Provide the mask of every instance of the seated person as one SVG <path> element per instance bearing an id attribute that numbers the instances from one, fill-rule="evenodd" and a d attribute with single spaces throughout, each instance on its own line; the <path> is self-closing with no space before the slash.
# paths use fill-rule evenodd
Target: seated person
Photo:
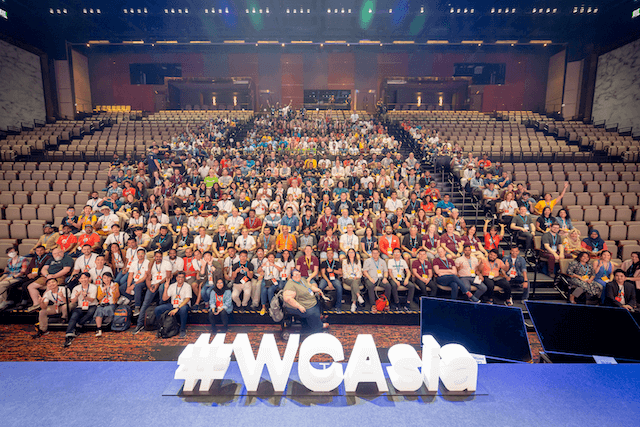
<path id="1" fill-rule="evenodd" d="M 322 295 L 322 291 L 313 284 L 302 278 L 300 272 L 297 268 L 292 271 L 290 279 L 286 283 L 284 289 L 283 299 L 286 311 L 300 318 L 302 323 L 302 332 L 310 334 L 321 332 L 323 328 L 329 328 L 329 323 L 322 323 L 321 316 L 322 311 L 315 296 L 316 292 Z"/>
<path id="2" fill-rule="evenodd" d="M 40 246 L 44 247 L 46 253 L 51 253 L 51 251 L 57 247 L 57 241 L 60 235 L 56 232 L 54 232 L 53 224 L 49 223 L 45 223 L 43 227 L 43 234 L 38 240 L 34 246 L 30 251 L 30 254 L 34 254 L 37 247 Z"/>
<path id="3" fill-rule="evenodd" d="M 396 248 L 393 252 L 393 256 L 387 262 L 388 276 L 391 287 L 391 295 L 393 298 L 393 302 L 395 305 L 390 309 L 397 311 L 402 310 L 409 311 L 409 303 L 401 307 L 398 294 L 398 287 L 403 286 L 408 288 L 408 302 L 412 301 L 415 290 L 415 287 L 409 287 L 409 281 L 411 277 L 411 272 L 406 261 L 402 258 L 400 249 Z"/>
<path id="4" fill-rule="evenodd" d="M 247 309 L 251 296 L 252 287 L 251 286 L 251 281 L 254 275 L 254 266 L 248 261 L 247 250 L 242 250 L 239 254 L 239 261 L 232 265 L 230 278 L 233 283 L 232 294 L 232 299 L 238 308 Z M 242 302 L 240 299 L 240 294 L 243 293 Z"/>
<path id="5" fill-rule="evenodd" d="M 352 302 L 351 307 L 351 312 L 355 312 L 357 309 L 357 303 L 364 305 L 364 300 L 361 294 L 361 290 L 364 286 L 362 284 L 362 268 L 360 262 L 357 257 L 355 250 L 352 248 L 349 249 L 345 258 L 342 262 L 342 269 L 343 282 L 345 286 L 348 286 L 351 292 L 351 298 Z"/>
<path id="6" fill-rule="evenodd" d="M 451 287 L 451 299 L 457 299 L 459 290 L 462 290 L 465 295 L 471 300 L 475 302 L 479 301 L 470 291 L 465 282 L 461 281 L 458 275 L 458 271 L 453 261 L 447 259 L 444 247 L 440 246 L 437 250 L 437 254 L 432 263 L 434 272 L 436 276 L 437 285 Z"/>
<path id="7" fill-rule="evenodd" d="M 94 230 L 93 225 L 89 224 L 85 224 L 84 231 L 77 235 L 77 246 L 75 254 L 72 255 L 75 257 L 80 256 L 82 247 L 88 244 L 93 252 L 99 252 L 101 248 L 100 244 L 101 238 Z"/>
<path id="8" fill-rule="evenodd" d="M 590 253 L 591 258 L 596 258 L 600 257 L 603 252 L 608 250 L 606 243 L 600 236 L 599 231 L 595 229 L 590 229 L 589 236 L 582 240 L 582 248 Z"/>
<path id="9" fill-rule="evenodd" d="M 168 233 L 168 227 L 163 225 L 160 227 L 160 231 L 158 235 L 152 239 L 149 245 L 149 257 L 151 257 L 154 252 L 159 251 L 163 254 L 165 254 L 172 248 L 173 244 L 173 239 L 172 235 Z"/>
<path id="10" fill-rule="evenodd" d="M 465 244 L 463 247 L 463 254 L 459 258 L 455 259 L 455 265 L 457 269 L 460 280 L 465 283 L 467 288 L 470 289 L 475 286 L 477 290 L 474 294 L 475 299 L 471 299 L 475 302 L 479 301 L 486 292 L 487 288 L 483 281 L 485 280 L 479 268 L 479 259 L 470 255 L 472 254 L 470 245 Z"/>
<path id="11" fill-rule="evenodd" d="M 286 280 L 286 273 L 284 270 L 284 265 L 281 260 L 276 260 L 275 255 L 276 254 L 270 253 L 265 260 L 262 261 L 260 267 L 257 269 L 259 273 L 262 273 L 262 280 L 260 284 L 260 300 L 262 307 L 259 313 L 261 315 L 266 314 L 267 308 L 275 294 L 284 287 Z"/>
<path id="12" fill-rule="evenodd" d="M 97 287 L 97 297 L 98 305 L 94 314 L 97 330 L 95 336 L 98 337 L 102 336 L 102 329 L 103 321 L 108 322 L 113 318 L 120 294 L 117 282 L 113 281 L 113 276 L 110 272 L 105 272 L 102 277 L 102 281 L 101 285 Z"/>
<path id="13" fill-rule="evenodd" d="M 159 320 L 164 313 L 168 312 L 169 317 L 177 315 L 179 319 L 180 329 L 180 338 L 186 337 L 186 326 L 190 302 L 192 295 L 192 288 L 185 281 L 185 273 L 181 271 L 177 273 L 175 282 L 165 287 L 161 300 L 162 304 L 155 308 L 154 313 L 156 319 Z"/>
<path id="14" fill-rule="evenodd" d="M 65 254 L 71 255 L 76 251 L 77 245 L 77 238 L 71 231 L 71 225 L 65 224 L 62 228 L 56 243 L 59 248 L 63 250 Z"/>
<path id="15" fill-rule="evenodd" d="M 598 283 L 594 281 L 595 275 L 592 267 L 590 264 L 590 257 L 588 252 L 581 252 L 576 257 L 569 265 L 566 272 L 567 279 L 571 287 L 575 288 L 569 297 L 570 303 L 575 304 L 577 299 L 584 293 L 587 292 L 587 298 L 593 297 L 600 298 L 603 290 L 603 287 Z"/>
<path id="16" fill-rule="evenodd" d="M 223 279 L 218 279 L 210 295 L 209 306 L 209 319 L 211 326 L 211 331 L 214 335 L 216 332 L 216 323 L 222 323 L 223 327 L 223 331 L 226 331 L 228 327 L 228 322 L 229 316 L 233 310 L 233 306 L 231 294 L 231 290 L 225 286 Z"/>
<path id="17" fill-rule="evenodd" d="M 621 267 L 627 276 L 626 280 L 635 283 L 636 289 L 640 290 L 640 252 L 633 252 L 629 260 L 624 261 Z"/>
<path id="18" fill-rule="evenodd" d="M 562 238 L 560 235 L 560 225 L 555 221 L 551 226 L 548 232 L 544 233 L 541 240 L 541 244 L 543 249 L 540 254 L 540 258 L 547 261 L 547 273 L 550 276 L 555 276 L 555 265 L 562 259 L 564 259 L 564 248 L 562 244 Z M 543 264 L 543 273 L 545 270 Z"/>
<path id="19" fill-rule="evenodd" d="M 485 295 L 489 304 L 493 304 L 493 295 L 496 286 L 501 288 L 503 290 L 505 298 L 505 303 L 508 307 L 513 305 L 511 294 L 511 287 L 506 278 L 504 270 L 504 262 L 498 258 L 498 249 L 491 249 L 488 254 L 488 259 L 482 260 L 478 268 L 482 275 L 487 291 Z"/>
<path id="20" fill-rule="evenodd" d="M 411 281 L 414 286 L 420 290 L 420 296 L 429 296 L 434 297 L 437 292 L 437 287 L 433 278 L 433 268 L 427 257 L 427 252 L 423 247 L 418 251 L 417 258 L 411 263 L 411 273 L 412 277 Z M 408 300 L 409 305 L 412 301 Z"/>
<path id="21" fill-rule="evenodd" d="M 71 293 L 70 306 L 75 307 L 71 312 L 68 325 L 66 330 L 64 347 L 68 347 L 72 344 L 73 339 L 77 337 L 76 328 L 81 327 L 93 319 L 97 306 L 97 286 L 91 283 L 91 277 L 89 273 L 84 272 L 79 275 L 79 284 L 75 286 Z"/>
<path id="22" fill-rule="evenodd" d="M 537 218 L 536 223 L 536 230 L 541 233 L 547 233 L 551 227 L 551 225 L 555 222 L 555 218 L 552 216 L 551 209 L 546 206 L 543 210 L 542 215 Z"/>
<path id="23" fill-rule="evenodd" d="M 300 272 L 302 277 L 310 283 L 315 285 L 319 275 L 319 268 L 320 266 L 318 258 L 313 254 L 312 246 L 308 246 L 304 248 L 304 256 L 299 257 L 296 262 L 296 267 Z"/>
<path id="24" fill-rule="evenodd" d="M 36 334 L 32 335 L 32 338 L 37 339 L 44 335 L 48 334 L 48 318 L 51 316 L 60 314 L 63 320 L 68 318 L 69 312 L 67 305 L 67 302 L 70 294 L 65 286 L 60 286 L 58 282 L 55 278 L 50 278 L 46 280 L 46 290 L 41 298 L 39 294 L 37 302 L 39 304 L 40 310 L 38 317 L 38 324 Z"/>
<path id="25" fill-rule="evenodd" d="M 528 214 L 526 206 L 519 206 L 519 213 L 514 218 L 510 225 L 510 229 L 516 232 L 516 239 L 525 239 L 525 248 L 527 251 L 531 251 L 533 247 L 533 242 L 536 231 L 533 224 L 533 218 Z"/>
<path id="26" fill-rule="evenodd" d="M 159 295 L 159 290 L 164 284 L 164 290 L 168 287 L 172 278 L 172 268 L 170 263 L 166 260 L 164 260 L 161 251 L 156 251 L 153 256 L 153 261 L 149 264 L 145 282 L 140 282 L 135 285 L 135 299 L 133 315 L 138 317 L 137 326 L 132 333 L 137 334 L 143 330 L 146 311 L 157 299 Z M 137 265 L 135 269 L 131 266 L 133 271 L 129 273 L 130 275 L 137 270 Z"/>
<path id="27" fill-rule="evenodd" d="M 608 283 L 606 290 L 605 304 L 606 306 L 626 308 L 629 311 L 634 311 L 637 305 L 636 298 L 636 290 L 632 283 L 626 281 L 626 276 L 624 271 L 620 269 L 616 269 L 614 273 L 614 280 Z"/>
<path id="28" fill-rule="evenodd" d="M 511 247 L 509 255 L 503 258 L 504 266 L 504 270 L 506 275 L 506 279 L 512 288 L 521 286 L 523 289 L 522 301 L 528 300 L 529 290 L 529 285 L 527 273 L 527 268 L 525 259 L 520 254 L 519 248 L 515 245 Z"/>
<path id="29" fill-rule="evenodd" d="M 6 253 L 9 258 L 5 271 L 0 278 L 0 312 L 11 306 L 15 302 L 7 300 L 10 288 L 25 279 L 27 274 L 27 269 L 30 260 L 25 257 L 19 256 L 17 251 L 14 247 L 6 248 Z"/>
<path id="30" fill-rule="evenodd" d="M 71 272 L 74 263 L 72 258 L 64 253 L 61 248 L 57 248 L 52 251 L 51 256 L 43 267 L 39 278 L 28 285 L 28 291 L 34 304 L 35 305 L 26 311 L 34 311 L 39 308 L 38 303 L 40 298 L 39 289 L 44 288 L 49 279 L 56 279 L 59 285 L 63 285 L 67 277 Z"/>

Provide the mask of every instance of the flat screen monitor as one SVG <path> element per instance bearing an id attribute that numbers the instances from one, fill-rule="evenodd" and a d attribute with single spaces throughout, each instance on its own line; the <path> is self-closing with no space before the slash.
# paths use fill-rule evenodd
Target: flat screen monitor
<path id="1" fill-rule="evenodd" d="M 523 314 L 521 308 L 424 297 L 421 300 L 421 335 L 432 335 L 441 346 L 451 343 L 457 343 L 463 346 L 471 353 L 485 356 L 489 358 L 506 361 L 530 362 L 532 358 Z"/>
<path id="2" fill-rule="evenodd" d="M 640 361 L 640 329 L 630 313 L 624 308 L 605 307 L 559 303 L 528 301 L 526 305 L 544 351 L 569 355 L 606 356 L 622 360 Z"/>

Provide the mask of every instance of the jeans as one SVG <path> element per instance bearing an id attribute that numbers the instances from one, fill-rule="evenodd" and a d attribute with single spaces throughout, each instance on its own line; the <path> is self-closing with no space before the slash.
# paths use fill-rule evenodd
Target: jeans
<path id="1" fill-rule="evenodd" d="M 335 308 L 341 308 L 343 292 L 343 288 L 342 283 L 339 279 L 335 279 L 330 282 L 336 291 L 336 299 Z M 324 289 L 330 284 L 324 279 L 320 280 L 319 288 L 324 291 Z"/>
<path id="2" fill-rule="evenodd" d="M 490 300 L 492 300 L 495 286 L 497 286 L 503 289 L 505 296 L 505 300 L 511 299 L 511 287 L 509 283 L 503 278 L 497 278 L 491 279 L 485 276 L 484 282 L 487 287 L 486 297 Z"/>
<path id="3" fill-rule="evenodd" d="M 128 279 L 128 274 L 123 273 L 123 271 L 121 271 L 115 276 L 114 281 L 115 282 L 121 285 L 125 285 L 125 290 Z"/>
<path id="4" fill-rule="evenodd" d="M 298 309 L 287 307 L 284 309 L 289 313 L 300 318 L 302 325 L 302 333 L 307 333 L 311 334 L 321 332 L 323 328 L 321 317 L 321 312 L 320 308 L 317 303 L 313 308 L 306 309 L 305 313 L 300 312 Z"/>
<path id="5" fill-rule="evenodd" d="M 260 293 L 260 301 L 262 305 L 268 306 L 275 295 L 278 291 L 284 288 L 285 282 L 286 281 L 278 280 L 276 286 L 269 279 L 270 286 L 267 287 L 266 282 L 268 281 L 263 280 L 261 284 Z"/>
<path id="6" fill-rule="evenodd" d="M 452 275 L 446 275 L 440 276 L 436 279 L 437 283 L 443 286 L 447 286 L 451 287 L 451 299 L 457 299 L 459 290 L 462 290 L 465 294 L 471 289 L 467 285 L 456 276 L 451 274 Z"/>
<path id="7" fill-rule="evenodd" d="M 181 332 L 186 330 L 186 325 L 188 316 L 188 312 L 189 306 L 186 304 L 179 308 L 176 314 L 178 316 L 180 324 L 180 330 Z M 174 308 L 171 303 L 166 303 L 160 305 L 154 309 L 155 318 L 159 320 L 163 313 L 173 310 Z M 143 318 L 144 320 L 144 316 L 140 316 Z"/>
<path id="8" fill-rule="evenodd" d="M 84 310 L 80 307 L 75 308 L 71 313 L 67 329 L 66 330 L 66 334 L 74 333 L 77 325 L 83 325 L 91 321 L 96 310 L 97 306 L 93 305 L 94 306 L 89 306 L 88 310 Z"/>
<path id="9" fill-rule="evenodd" d="M 487 289 L 487 286 L 483 283 L 485 282 L 476 283 L 474 282 L 475 278 L 476 277 L 468 276 L 466 277 L 460 277 L 461 281 L 465 283 L 470 290 L 472 286 L 475 286 L 477 290 L 474 294 L 474 297 L 480 299 L 482 295 L 486 293 Z"/>
<path id="10" fill-rule="evenodd" d="M 140 314 L 137 321 L 137 326 L 144 326 L 144 322 L 146 310 L 155 302 L 156 298 L 161 298 L 164 292 L 164 284 L 162 284 L 156 292 L 152 292 L 147 289 L 140 310 Z M 139 294 L 136 288 L 136 297 L 137 299 Z M 158 305 L 163 305 L 161 300 Z M 137 303 L 135 306 L 138 307 Z M 142 296 L 139 297 L 142 299 Z M 158 316 L 155 317 L 158 319 Z"/>
<path id="11" fill-rule="evenodd" d="M 210 284 L 207 280 L 203 285 L 200 292 L 201 296 L 201 301 L 205 303 L 209 303 L 211 293 L 213 289 L 213 284 Z"/>
<path id="12" fill-rule="evenodd" d="M 507 282 L 512 286 L 522 286 L 524 282 L 524 277 L 522 276 L 517 276 L 512 278 Z M 523 287 L 523 291 L 522 300 L 526 300 L 529 296 L 530 286 L 526 288 Z M 530 285 L 530 283 L 527 284 Z"/>
<path id="13" fill-rule="evenodd" d="M 226 329 L 228 326 L 229 319 L 229 315 L 225 310 L 219 311 L 221 312 L 216 315 L 215 316 L 213 310 L 211 310 L 208 315 L 212 330 L 213 331 L 215 331 L 215 325 L 218 323 L 222 323 L 222 324 Z"/>

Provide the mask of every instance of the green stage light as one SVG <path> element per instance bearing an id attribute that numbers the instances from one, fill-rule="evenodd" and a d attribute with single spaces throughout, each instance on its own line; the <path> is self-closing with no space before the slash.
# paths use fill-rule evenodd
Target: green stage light
<path id="1" fill-rule="evenodd" d="M 359 18 L 359 22 L 361 29 L 368 29 L 372 23 L 376 4 L 375 0 L 365 0 L 361 7 Z"/>

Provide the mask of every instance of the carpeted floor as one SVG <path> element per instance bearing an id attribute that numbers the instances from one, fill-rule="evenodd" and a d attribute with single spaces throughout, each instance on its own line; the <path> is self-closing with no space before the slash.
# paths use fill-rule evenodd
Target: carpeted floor
<path id="1" fill-rule="evenodd" d="M 69 348 L 64 348 L 64 331 L 52 331 L 47 335 L 35 340 L 30 337 L 34 332 L 34 327 L 29 325 L 0 325 L 0 339 L 3 344 L 0 348 L 0 361 L 175 361 L 186 345 L 195 342 L 200 334 L 210 332 L 207 325 L 189 325 L 186 338 L 175 337 L 168 339 L 157 338 L 155 332 L 142 332 L 136 336 L 132 334 L 132 329 L 124 333 L 105 332 L 101 338 L 95 337 L 93 330 L 80 334 Z M 372 334 L 379 349 L 381 360 L 386 363 L 388 350 L 393 344 L 404 343 L 413 345 L 418 349 L 420 341 L 419 327 L 415 326 L 341 325 L 332 325 L 329 332 L 340 340 L 344 346 L 345 356 L 349 357 L 357 334 Z M 253 348 L 257 351 L 262 334 L 271 333 L 278 334 L 281 329 L 277 325 L 237 325 L 230 327 L 226 337 L 226 342 L 232 342 L 237 333 L 248 333 Z M 540 343 L 535 333 L 528 333 L 534 363 L 539 360 Z M 286 343 L 278 338 L 278 346 L 283 354 Z M 313 361 L 324 361 L 322 355 Z"/>

